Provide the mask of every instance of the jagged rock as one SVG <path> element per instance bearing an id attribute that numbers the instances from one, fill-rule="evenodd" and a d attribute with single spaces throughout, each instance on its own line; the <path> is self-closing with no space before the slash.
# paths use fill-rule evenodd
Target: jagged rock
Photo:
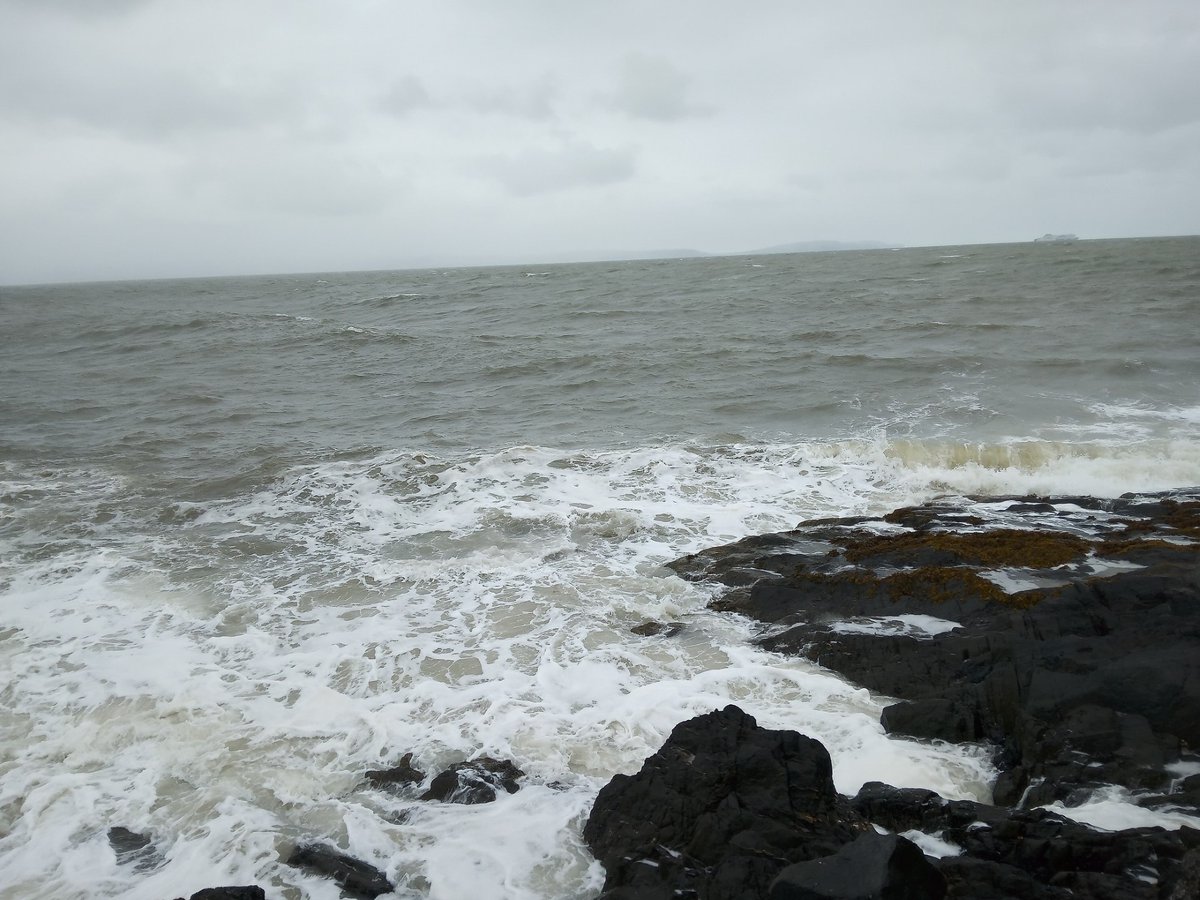
<path id="1" fill-rule="evenodd" d="M 946 880 L 914 843 L 895 835 L 883 835 L 869 830 L 831 856 L 793 864 L 783 869 L 770 886 L 769 900 L 874 900 L 881 897 L 890 900 L 941 900 L 946 894 Z"/>
<path id="2" fill-rule="evenodd" d="M 465 804 L 475 804 L 493 802 L 501 790 L 511 794 L 519 790 L 518 780 L 526 774 L 510 761 L 481 757 L 477 759 L 457 764 L 435 776 L 429 788 L 419 799 Z"/>
<path id="3" fill-rule="evenodd" d="M 679 633 L 685 627 L 683 622 L 673 622 L 665 623 L 654 621 L 647 621 L 630 629 L 631 633 L 641 636 L 655 636 L 660 635 L 664 637 L 671 637 Z"/>
<path id="4" fill-rule="evenodd" d="M 392 891 L 394 887 L 382 872 L 367 863 L 349 856 L 330 846 L 318 844 L 300 844 L 285 861 L 288 865 L 308 870 L 316 874 L 332 878 L 344 892 L 354 897 L 369 900 Z"/>
<path id="5" fill-rule="evenodd" d="M 151 870 L 162 863 L 162 857 L 155 847 L 150 837 L 133 831 L 122 826 L 113 826 L 107 832 L 108 841 L 115 854 L 119 864 L 131 864 L 139 871 Z"/>
<path id="6" fill-rule="evenodd" d="M 897 832 L 912 830 L 937 834 L 964 849 L 964 855 L 937 861 L 951 886 L 950 897 L 1067 896 L 1063 891 L 1048 891 L 1048 886 L 1071 889 L 1076 897 L 1098 898 L 1110 896 L 1138 897 L 1144 886 L 1141 877 L 1148 875 L 1163 880 L 1177 876 L 1190 854 L 1200 847 L 1200 831 L 1185 828 L 1174 832 L 1158 828 L 1140 828 L 1104 833 L 1041 809 L 1014 810 L 967 801 L 948 801 L 931 791 L 898 788 L 872 781 L 864 786 L 850 804 L 868 821 Z M 998 893 L 972 893 L 965 882 L 994 879 Z M 1029 880 L 1042 886 L 1036 891 L 1015 888 Z M 987 861 L 987 868 L 975 865 Z"/>
<path id="7" fill-rule="evenodd" d="M 599 793 L 582 835 L 606 871 L 603 900 L 667 900 L 682 897 L 728 900 L 861 897 L 984 900 L 1019 897 L 1040 900 L 1150 900 L 1161 896 L 1183 897 L 1200 876 L 1200 830 L 1148 828 L 1103 832 L 1042 809 L 1009 809 L 968 801 L 949 801 L 934 792 L 869 782 L 852 801 L 835 794 L 829 757 L 820 743 L 792 732 L 765 730 L 735 706 L 682 722 L 634 776 L 616 775 Z M 933 835 L 962 849 L 961 855 L 930 860 L 903 837 L 876 835 L 871 825 L 896 833 L 913 831 Z"/>
<path id="8" fill-rule="evenodd" d="M 605 897 L 670 898 L 678 891 L 695 891 L 710 900 L 764 896 L 776 875 L 787 863 L 833 854 L 866 827 L 834 791 L 829 755 L 821 743 L 793 732 L 765 730 L 735 705 L 679 724 L 658 752 L 647 759 L 637 775 L 616 777 L 600 791 L 584 830 L 584 839 L 606 870 Z"/>
<path id="9" fill-rule="evenodd" d="M 942 500 L 872 519 L 817 520 L 779 534 L 757 536 L 686 557 L 670 565 L 685 578 L 716 580 L 731 589 L 710 605 L 784 627 L 759 642 L 766 649 L 805 656 L 865 687 L 903 700 L 885 710 L 881 720 L 888 732 L 948 741 L 991 741 L 1003 771 L 994 793 L 999 803 L 1074 801 L 1101 784 L 1117 784 L 1133 790 L 1171 791 L 1168 768 L 1189 747 L 1200 747 L 1200 490 L 1119 499 L 1022 497 Z M 932 616 L 959 626 L 940 633 L 853 633 L 835 625 L 845 619 Z M 1011 591 L 1002 587 L 1015 569 L 1018 578 L 1041 586 Z M 1189 796 L 1176 790 L 1168 795 L 1188 806 Z"/>
<path id="10" fill-rule="evenodd" d="M 392 790 L 398 789 L 408 785 L 421 784 L 425 778 L 424 774 L 412 766 L 413 755 L 411 752 L 404 755 L 397 766 L 384 770 L 371 770 L 366 773 L 366 779 L 374 787 Z"/>

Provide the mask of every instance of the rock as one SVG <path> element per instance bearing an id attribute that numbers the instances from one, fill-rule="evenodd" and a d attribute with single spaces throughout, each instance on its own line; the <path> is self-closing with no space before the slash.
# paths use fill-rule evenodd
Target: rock
<path id="1" fill-rule="evenodd" d="M 694 891 L 711 900 L 764 896 L 776 875 L 787 863 L 833 854 L 866 827 L 834 790 L 829 755 L 821 743 L 793 732 L 765 730 L 735 705 L 721 710 L 681 723 L 635 776 L 616 775 L 599 793 L 583 832 L 586 843 L 606 869 L 605 897 L 671 897 L 675 891 Z"/>
<path id="2" fill-rule="evenodd" d="M 1021 497 L 942 500 L 897 511 L 880 519 L 825 519 L 701 552 L 670 564 L 683 578 L 719 581 L 730 589 L 710 605 L 784 627 L 758 643 L 768 650 L 805 656 L 863 686 L 903 701 L 885 709 L 881 720 L 889 732 L 927 739 L 992 742 L 1002 771 L 995 797 L 1001 804 L 1073 802 L 1103 783 L 1164 793 L 1186 808 L 1196 808 L 1188 793 L 1171 787 L 1169 767 L 1187 748 L 1200 746 L 1200 489 L 1118 499 Z M 835 627 L 840 620 L 870 617 L 893 621 L 900 615 L 948 619 L 958 627 L 938 633 L 861 633 Z M 1023 590 L 1001 587 L 1015 578 L 1031 586 Z"/>
<path id="3" fill-rule="evenodd" d="M 1018 897 L 1036 900 L 1149 900 L 1160 896 L 1155 884 L 1165 886 L 1163 896 L 1182 897 L 1200 877 L 1200 830 L 1147 828 L 1102 832 L 1042 809 L 1009 809 L 968 801 L 949 801 L 930 790 L 904 789 L 870 782 L 850 801 L 834 792 L 829 756 L 819 742 L 792 732 L 765 730 L 735 706 L 682 722 L 635 776 L 618 775 L 599 792 L 582 836 L 606 871 L 603 900 L 669 900 L 683 896 L 722 900 L 863 897 L 941 897 L 983 900 Z M 963 849 L 960 855 L 929 860 L 912 841 L 893 835 L 879 836 L 870 824 L 898 833 L 913 831 L 934 835 Z"/>
<path id="4" fill-rule="evenodd" d="M 1164 889 L 1161 895 L 1164 900 L 1196 900 L 1200 895 L 1200 848 L 1188 852 L 1184 857 L 1170 879 L 1163 885 Z"/>
<path id="5" fill-rule="evenodd" d="M 851 804 L 866 820 L 894 831 L 916 830 L 936 834 L 964 849 L 964 855 L 936 861 L 950 885 L 950 897 L 1065 897 L 1068 887 L 1076 897 L 1139 897 L 1145 888 L 1144 875 L 1163 881 L 1178 877 L 1194 848 L 1200 847 L 1200 830 L 1143 828 L 1104 833 L 1041 809 L 1013 810 L 966 801 L 947 801 L 931 791 L 896 788 L 875 782 L 865 784 Z M 982 880 L 993 885 L 994 892 L 976 892 L 976 884 Z"/>
<path id="6" fill-rule="evenodd" d="M 776 877 L 769 890 L 769 900 L 874 900 L 881 897 L 890 900 L 940 900 L 946 896 L 946 880 L 915 844 L 902 837 L 868 831 L 833 855 L 788 866 Z"/>
<path id="7" fill-rule="evenodd" d="M 384 770 L 371 770 L 366 773 L 366 779 L 374 787 L 392 790 L 398 789 L 408 785 L 421 784 L 425 778 L 424 774 L 412 766 L 413 755 L 411 752 L 404 755 L 397 766 Z"/>
<path id="8" fill-rule="evenodd" d="M 488 757 L 481 757 L 477 759 L 457 764 L 435 776 L 429 788 L 419 799 L 426 801 L 431 800 L 464 804 L 480 804 L 494 801 L 501 790 L 511 794 L 519 790 L 518 780 L 526 774 L 509 761 L 498 760 Z"/>
<path id="9" fill-rule="evenodd" d="M 631 633 L 641 636 L 655 636 L 660 635 L 664 637 L 671 637 L 679 633 L 685 627 L 683 622 L 673 622 L 665 623 L 654 621 L 647 621 L 630 629 Z"/>
<path id="10" fill-rule="evenodd" d="M 136 870 L 143 871 L 155 868 L 163 862 L 162 857 L 155 847 L 150 837 L 133 831 L 122 826 L 113 826 L 107 832 L 108 843 L 115 852 L 118 864 L 132 864 Z"/>
<path id="11" fill-rule="evenodd" d="M 188 900 L 266 900 L 265 891 L 259 886 L 226 886 L 204 889 L 193 894 Z"/>
<path id="12" fill-rule="evenodd" d="M 342 853 L 335 848 L 319 844 L 300 844 L 285 861 L 288 865 L 307 870 L 316 874 L 332 878 L 344 892 L 354 897 L 372 900 L 379 895 L 395 890 L 384 874 L 369 864 Z"/>

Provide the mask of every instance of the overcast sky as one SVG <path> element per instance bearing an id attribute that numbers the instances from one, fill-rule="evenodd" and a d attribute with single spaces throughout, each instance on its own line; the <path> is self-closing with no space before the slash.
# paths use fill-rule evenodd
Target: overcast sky
<path id="1" fill-rule="evenodd" d="M 1104 237 L 1200 233 L 1200 2 L 1053 2 L 778 2 L 686 0 L 0 0 L 0 283 L 182 275 L 392 268 L 432 264 L 539 261 L 614 252 L 686 247 L 725 252 L 805 240 L 876 240 L 916 245 L 1028 240 L 1047 231 Z"/>

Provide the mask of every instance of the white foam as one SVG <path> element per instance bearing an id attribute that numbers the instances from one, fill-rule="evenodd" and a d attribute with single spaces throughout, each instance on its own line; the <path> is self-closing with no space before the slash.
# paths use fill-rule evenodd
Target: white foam
<path id="1" fill-rule="evenodd" d="M 901 832 L 901 836 L 911 841 L 919 847 L 926 856 L 937 858 L 942 858 L 958 856 L 964 852 L 964 848 L 952 842 L 945 840 L 941 834 L 930 834 L 914 830 Z"/>
<path id="2" fill-rule="evenodd" d="M 960 623 L 927 615 L 915 614 L 904 614 L 892 617 L 868 617 L 834 623 L 830 630 L 836 633 L 851 634 L 902 635 L 921 637 L 932 637 L 961 627 Z"/>
<path id="3" fill-rule="evenodd" d="M 586 897 L 598 890 L 598 870 L 579 843 L 579 826 L 596 792 L 615 772 L 634 772 L 680 720 L 734 702 L 771 728 L 792 728 L 820 739 L 831 751 L 837 788 L 849 794 L 870 779 L 986 802 L 993 773 L 984 748 L 910 742 L 885 735 L 878 720 L 885 702 L 804 661 L 755 650 L 751 624 L 706 610 L 711 589 L 673 577 L 661 565 L 685 553 L 820 516 L 881 513 L 955 487 L 987 485 L 1012 494 L 1026 483 L 1069 491 L 1076 463 L 1118 469 L 1130 459 L 1028 454 L 1009 471 L 985 454 L 921 453 L 882 441 L 833 444 L 687 444 L 595 452 L 526 447 L 451 456 L 396 452 L 298 467 L 251 494 L 189 503 L 141 495 L 135 483 L 103 473 L 2 470 L 11 525 L 0 536 L 0 676 L 8 687 L 0 724 L 0 872 L 13 896 L 51 898 L 183 896 L 216 883 L 262 883 L 270 892 L 334 898 L 330 884 L 281 865 L 278 857 L 297 839 L 320 836 L 404 879 L 410 896 Z M 529 774 L 525 789 L 492 807 L 421 807 L 399 823 L 397 801 L 362 787 L 361 774 L 411 752 L 426 771 L 481 753 L 511 758 Z M 114 824 L 153 834 L 166 862 L 151 873 L 136 873 L 117 863 L 103 835 Z M 686 623 L 675 637 L 647 642 L 628 629 L 648 619 Z M 955 626 L 949 621 L 903 616 L 887 625 L 926 635 Z M 1155 486 L 1135 483 L 1149 459 L 1105 485 L 1108 493 Z M 1187 472 L 1189 449 L 1159 461 Z"/>
<path id="4" fill-rule="evenodd" d="M 1149 809 L 1137 805 L 1134 796 L 1126 789 L 1114 786 L 1109 786 L 1098 791 L 1084 804 L 1069 807 L 1059 802 L 1040 807 L 1057 814 L 1100 830 L 1113 831 L 1144 827 L 1159 827 L 1175 831 L 1184 826 L 1194 828 L 1200 827 L 1200 817 L 1174 809 Z"/>

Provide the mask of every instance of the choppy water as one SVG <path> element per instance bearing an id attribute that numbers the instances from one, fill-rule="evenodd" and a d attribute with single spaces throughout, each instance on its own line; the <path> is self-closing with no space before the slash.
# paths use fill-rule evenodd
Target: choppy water
<path id="1" fill-rule="evenodd" d="M 885 702 L 808 664 L 751 649 L 749 623 L 706 611 L 708 589 L 671 577 L 661 563 L 698 548 L 816 516 L 882 511 L 942 493 L 1080 492 L 1105 495 L 1200 484 L 1200 238 L 553 266 L 0 288 L 0 894 L 17 898 L 172 897 L 220 883 L 262 883 L 273 898 L 336 898 L 338 891 L 277 861 L 295 839 L 323 836 L 388 871 L 404 897 L 572 898 L 595 894 L 602 876 L 579 842 L 579 827 L 598 788 L 615 772 L 635 770 L 678 720 L 734 700 L 772 727 L 798 728 L 826 742 L 843 792 L 871 779 L 931 787 L 949 796 L 987 797 L 991 772 L 985 750 L 888 739 L 877 722 Z M 482 808 L 417 804 L 366 789 L 360 777 L 411 752 L 426 771 L 481 752 L 513 759 L 530 775 L 523 790 Z M 118 864 L 104 834 L 113 824 L 152 834 L 166 859 L 150 872 Z M 685 621 L 674 639 L 637 637 L 628 628 L 647 619 Z"/>

